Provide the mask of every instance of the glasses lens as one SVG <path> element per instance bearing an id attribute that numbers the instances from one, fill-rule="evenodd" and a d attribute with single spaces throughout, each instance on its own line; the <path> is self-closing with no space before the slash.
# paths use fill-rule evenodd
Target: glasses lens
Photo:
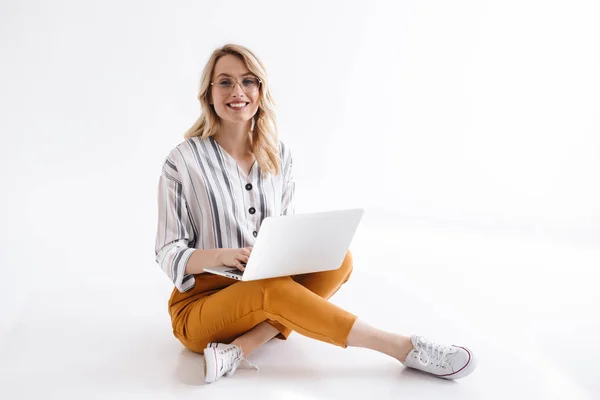
<path id="1" fill-rule="evenodd" d="M 256 92 L 259 88 L 259 81 L 257 78 L 253 77 L 247 77 L 243 79 L 242 85 L 245 91 L 249 93 L 252 92 Z"/>
<path id="2" fill-rule="evenodd" d="M 232 90 L 234 86 L 234 80 L 225 78 L 220 80 L 216 83 L 217 88 L 219 88 L 221 92 L 227 93 L 228 92 Z"/>

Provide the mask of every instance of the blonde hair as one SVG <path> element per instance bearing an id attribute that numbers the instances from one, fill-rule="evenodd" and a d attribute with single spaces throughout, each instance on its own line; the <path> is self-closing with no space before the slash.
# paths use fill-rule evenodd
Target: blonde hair
<path id="1" fill-rule="evenodd" d="M 276 176 L 280 170 L 280 162 L 277 127 L 274 109 L 275 104 L 270 93 L 266 71 L 261 61 L 249 50 L 243 46 L 232 44 L 227 44 L 213 52 L 202 73 L 198 98 L 201 105 L 201 114 L 193 126 L 185 132 L 184 138 L 189 139 L 197 136 L 203 139 L 213 136 L 217 133 L 220 123 L 220 118 L 210 104 L 211 96 L 211 78 L 218 59 L 225 55 L 233 55 L 239 57 L 245 64 L 249 71 L 261 80 L 258 111 L 253 118 L 250 131 L 248 133 L 252 151 L 264 175 L 271 173 Z"/>

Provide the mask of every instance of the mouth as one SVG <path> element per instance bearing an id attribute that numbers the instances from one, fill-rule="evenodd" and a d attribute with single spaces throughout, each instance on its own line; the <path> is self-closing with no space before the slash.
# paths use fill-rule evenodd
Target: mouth
<path id="1" fill-rule="evenodd" d="M 235 102 L 233 103 L 229 103 L 225 104 L 230 108 L 237 111 L 245 109 L 248 105 L 250 103 L 246 102 Z"/>

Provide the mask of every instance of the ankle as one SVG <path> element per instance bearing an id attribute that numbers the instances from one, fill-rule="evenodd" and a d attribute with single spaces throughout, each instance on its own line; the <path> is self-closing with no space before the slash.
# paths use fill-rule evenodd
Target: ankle
<path id="1" fill-rule="evenodd" d="M 410 337 L 403 336 L 398 334 L 397 347 L 397 353 L 396 358 L 401 362 L 405 362 L 408 355 L 413 348 L 414 348 Z"/>
<path id="2" fill-rule="evenodd" d="M 234 345 L 238 346 L 241 350 L 241 355 L 242 357 L 246 357 L 249 352 L 248 350 L 249 348 L 247 343 L 243 343 L 243 341 L 239 340 L 239 338 L 231 342 L 232 345 Z"/>

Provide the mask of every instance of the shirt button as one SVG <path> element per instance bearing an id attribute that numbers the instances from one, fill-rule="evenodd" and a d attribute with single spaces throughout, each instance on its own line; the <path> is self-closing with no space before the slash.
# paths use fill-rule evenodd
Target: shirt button
<path id="1" fill-rule="evenodd" d="M 253 234 L 254 237 L 256 238 L 258 234 L 257 231 L 254 231 Z"/>
<path id="2" fill-rule="evenodd" d="M 247 183 L 245 187 L 247 191 L 248 189 L 248 191 L 252 189 L 253 185 L 252 187 L 252 184 L 248 183 L 248 185 Z"/>
<path id="3" fill-rule="evenodd" d="M 254 214 L 256 211 L 254 207 L 252 207 L 248 210 L 250 214 Z"/>

